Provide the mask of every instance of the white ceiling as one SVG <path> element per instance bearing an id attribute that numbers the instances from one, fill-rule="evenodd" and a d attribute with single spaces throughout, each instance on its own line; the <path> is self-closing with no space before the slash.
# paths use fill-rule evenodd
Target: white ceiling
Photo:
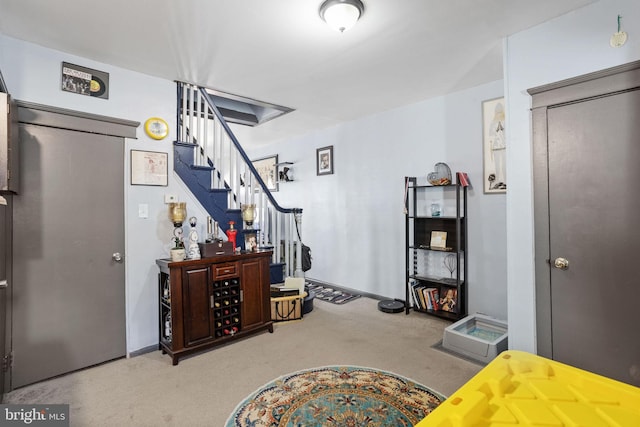
<path id="1" fill-rule="evenodd" d="M 502 79 L 502 38 L 595 1 L 595 0 L 364 0 L 365 13 L 354 28 L 344 33 L 331 30 L 318 16 L 320 0 L 0 0 L 0 33 L 72 54 L 170 80 L 187 81 L 222 91 L 292 108 L 296 111 L 252 129 L 240 129 L 239 141 L 244 144 L 263 144 L 433 97 Z"/>

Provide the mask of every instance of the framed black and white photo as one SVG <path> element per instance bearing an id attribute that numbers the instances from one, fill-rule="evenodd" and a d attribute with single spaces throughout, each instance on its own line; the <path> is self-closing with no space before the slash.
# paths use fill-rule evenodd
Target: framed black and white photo
<path id="1" fill-rule="evenodd" d="M 271 156 L 251 161 L 254 167 L 266 185 L 269 190 L 273 192 L 277 192 L 278 190 L 277 173 L 278 155 Z"/>
<path id="2" fill-rule="evenodd" d="M 504 98 L 497 98 L 482 102 L 483 138 L 483 181 L 484 193 L 505 193 L 507 188 L 506 177 L 506 149 L 505 126 L 505 107 Z"/>
<path id="3" fill-rule="evenodd" d="M 334 173 L 333 158 L 333 146 L 326 146 L 328 147 L 318 148 L 317 151 L 316 157 L 317 163 L 317 175 L 326 175 Z"/>
<path id="4" fill-rule="evenodd" d="M 65 91 L 88 96 L 106 99 L 109 97 L 109 74 L 105 72 L 72 64 L 66 62 L 62 62 L 61 90 Z"/>
<path id="5" fill-rule="evenodd" d="M 131 150 L 130 164 L 131 174 L 131 185 L 168 186 L 168 153 L 136 150 Z"/>

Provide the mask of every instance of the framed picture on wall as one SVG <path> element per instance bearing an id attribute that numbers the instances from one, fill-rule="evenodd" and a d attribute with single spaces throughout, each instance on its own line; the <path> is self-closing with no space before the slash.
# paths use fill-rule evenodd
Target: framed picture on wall
<path id="1" fill-rule="evenodd" d="M 130 156 L 131 181 L 131 185 L 168 186 L 168 153 L 136 150 L 131 150 Z"/>
<path id="2" fill-rule="evenodd" d="M 270 191 L 275 192 L 279 191 L 278 190 L 277 173 L 278 155 L 275 155 L 251 161 L 254 167 Z"/>
<path id="3" fill-rule="evenodd" d="M 484 193 L 505 193 L 507 188 L 506 175 L 506 149 L 505 126 L 505 107 L 504 98 L 497 98 L 482 102 L 483 140 L 483 181 Z"/>
<path id="4" fill-rule="evenodd" d="M 105 72 L 65 62 L 62 62 L 61 90 L 78 94 L 106 99 L 109 97 L 109 74 Z"/>
<path id="5" fill-rule="evenodd" d="M 326 146 L 328 147 L 318 148 L 316 156 L 317 158 L 317 175 L 326 175 L 334 173 L 333 160 L 333 146 Z"/>

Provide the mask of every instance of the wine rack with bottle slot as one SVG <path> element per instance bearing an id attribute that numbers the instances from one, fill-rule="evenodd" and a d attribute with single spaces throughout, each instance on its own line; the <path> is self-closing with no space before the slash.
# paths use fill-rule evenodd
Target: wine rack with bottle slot
<path id="1" fill-rule="evenodd" d="M 160 278 L 161 293 L 160 302 L 160 318 L 161 326 L 160 335 L 161 339 L 170 344 L 172 340 L 171 306 L 171 287 L 169 275 L 161 275 Z"/>
<path id="2" fill-rule="evenodd" d="M 232 279 L 218 280 L 213 282 L 214 322 L 215 320 L 215 336 L 218 338 L 230 335 L 232 336 L 241 331 L 240 307 L 242 292 L 241 294 L 240 283 L 237 277 Z"/>
<path id="3" fill-rule="evenodd" d="M 155 262 L 160 267 L 159 282 L 159 349 L 173 358 L 173 365 L 177 365 L 180 357 L 220 345 L 244 336 L 266 330 L 273 333 L 273 324 L 271 320 L 269 267 L 272 251 L 257 252 L 229 255 L 223 255 L 210 258 L 172 262 L 168 259 L 160 259 Z"/>

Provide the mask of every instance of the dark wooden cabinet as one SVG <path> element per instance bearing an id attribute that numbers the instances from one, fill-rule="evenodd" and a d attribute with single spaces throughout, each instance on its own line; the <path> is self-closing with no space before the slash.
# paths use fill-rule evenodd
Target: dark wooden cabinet
<path id="1" fill-rule="evenodd" d="M 159 349 L 171 356 L 175 366 L 178 362 L 180 357 L 229 342 L 240 337 L 266 330 L 273 333 L 273 324 L 270 318 L 269 263 L 272 252 L 267 251 L 233 255 L 226 255 L 203 259 L 172 262 L 166 258 L 155 261 L 160 268 L 159 281 L 159 316 L 160 330 Z"/>

